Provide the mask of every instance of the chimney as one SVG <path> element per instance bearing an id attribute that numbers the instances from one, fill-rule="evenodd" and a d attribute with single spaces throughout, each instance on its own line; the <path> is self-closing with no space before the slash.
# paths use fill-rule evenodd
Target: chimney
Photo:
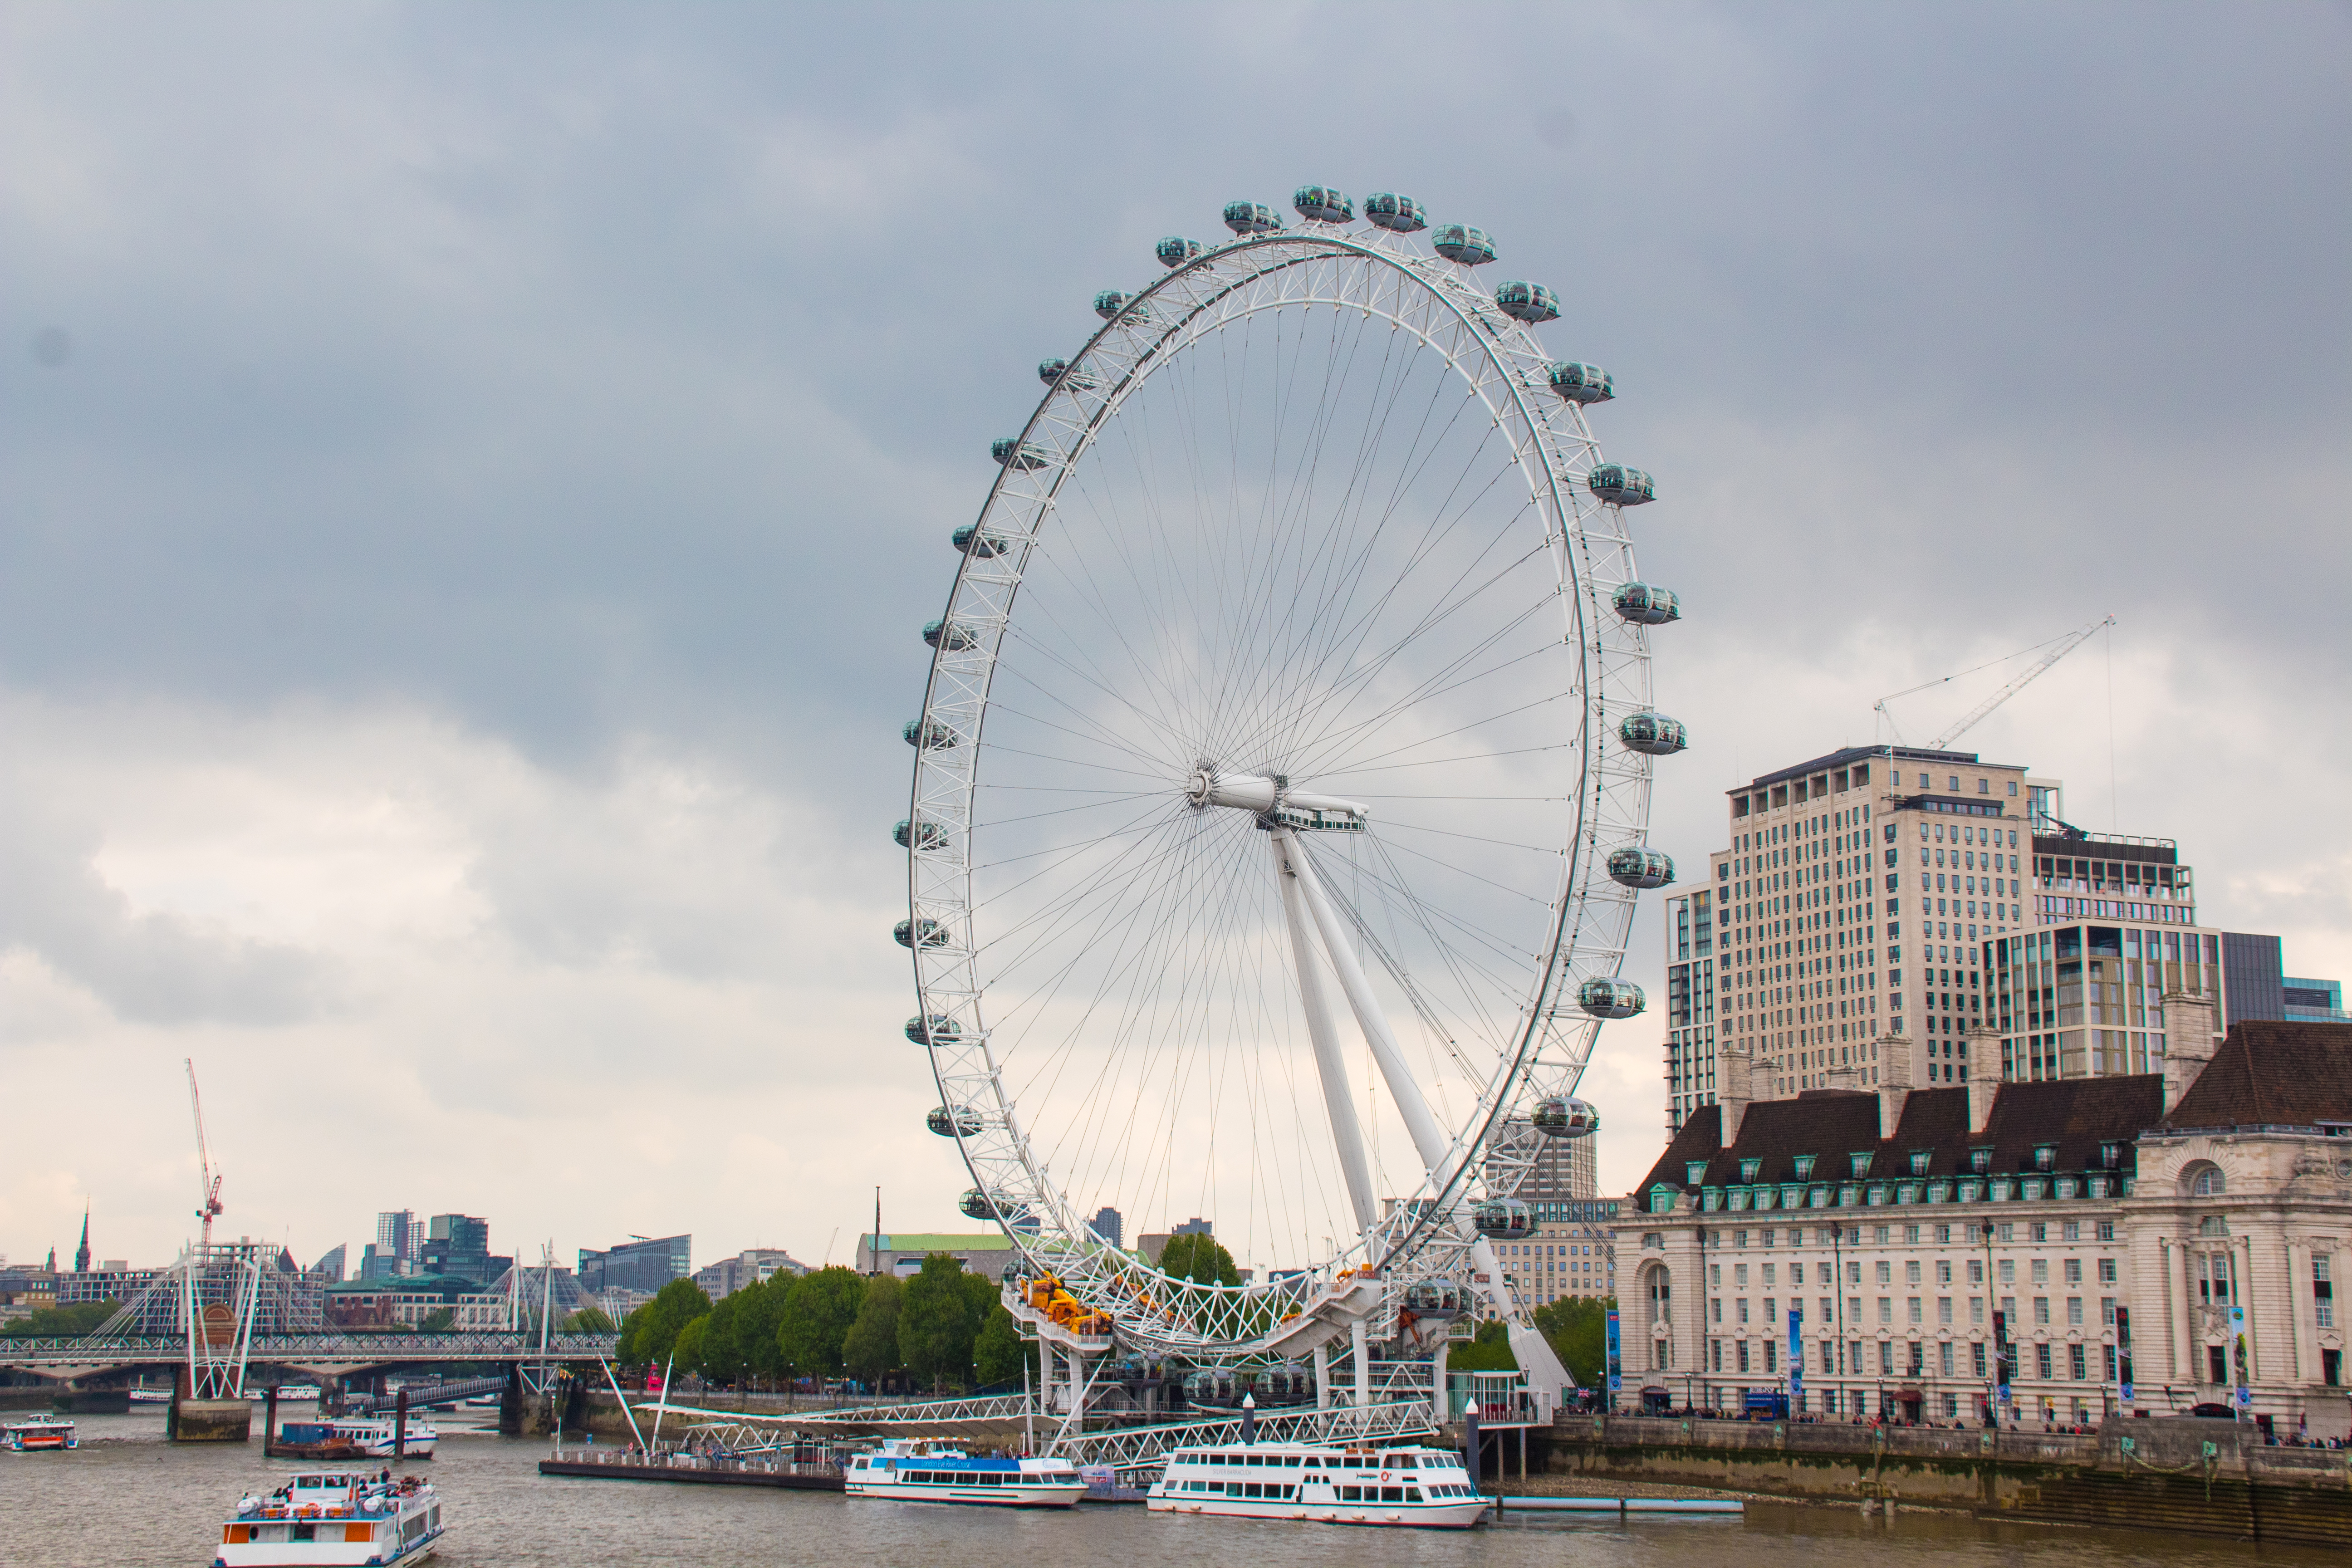
<path id="1" fill-rule="evenodd" d="M 1969 1131 L 1972 1137 L 1982 1137 L 1988 1131 L 1990 1114 L 2000 1082 L 2000 1066 L 1996 1060 L 2000 1038 L 1998 1034 L 1985 1028 L 1971 1029 L 1968 1037 L 1970 1051 L 1967 1069 L 1968 1117 Z"/>
<path id="2" fill-rule="evenodd" d="M 2215 1028 L 2215 1012 L 2211 994 L 2167 990 L 2163 997 L 2166 1028 L 2165 1060 L 2163 1069 L 2163 1104 L 2167 1116 L 2215 1056 L 2221 1037 Z"/>
<path id="3" fill-rule="evenodd" d="M 1752 1100 L 1753 1079 L 1753 1058 L 1750 1051 L 1730 1044 L 1718 1047 L 1718 1066 L 1722 1082 L 1717 1096 L 1719 1117 L 1720 1148 L 1729 1149 L 1736 1143 L 1741 1121 Z"/>
<path id="4" fill-rule="evenodd" d="M 1893 1137 L 1912 1089 L 1914 1047 L 1906 1035 L 1882 1036 L 1879 1045 L 1880 1079 L 1877 1090 L 1881 1102 L 1881 1137 Z"/>

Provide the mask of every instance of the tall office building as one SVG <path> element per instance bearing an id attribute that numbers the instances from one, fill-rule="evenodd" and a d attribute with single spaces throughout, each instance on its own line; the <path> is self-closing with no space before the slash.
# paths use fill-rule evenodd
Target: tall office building
<path id="1" fill-rule="evenodd" d="M 1089 1223 L 1089 1227 L 1096 1236 L 1115 1247 L 1123 1247 L 1123 1215 L 1116 1207 L 1102 1207 Z"/>
<path id="2" fill-rule="evenodd" d="M 2171 840 L 2093 834 L 2063 820 L 2063 784 L 1969 753 L 1897 747 L 1851 748 L 1759 776 L 1728 793 L 1728 846 L 1710 855 L 1706 881 L 1672 889 L 1664 902 L 1667 967 L 1665 1064 L 1669 1133 L 1703 1105 L 1785 1098 L 1815 1089 L 1949 1085 L 1968 1080 L 1971 1037 L 2000 1057 L 1999 1076 L 2021 1080 L 2160 1070 L 2166 985 L 2214 1001 L 2220 1024 L 2284 1014 L 2276 939 L 2199 929 L 2193 876 Z"/>
<path id="3" fill-rule="evenodd" d="M 413 1265 L 418 1258 L 423 1240 L 423 1226 L 411 1210 L 378 1212 L 374 1248 L 379 1268 L 387 1273 L 407 1273 L 415 1270 L 404 1266 Z"/>
<path id="4" fill-rule="evenodd" d="M 616 1288 L 652 1295 L 674 1279 L 690 1278 L 690 1234 L 657 1238 L 635 1238 L 607 1250 L 580 1249 L 578 1256 L 578 1277 L 581 1289 L 598 1295 Z"/>

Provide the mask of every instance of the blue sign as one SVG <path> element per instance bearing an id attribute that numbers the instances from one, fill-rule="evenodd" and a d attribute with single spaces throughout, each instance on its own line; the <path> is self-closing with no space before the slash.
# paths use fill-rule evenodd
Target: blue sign
<path id="1" fill-rule="evenodd" d="M 2005 1405 L 2010 1404 L 2011 1396 L 2011 1386 L 2005 1383 L 1997 1386 L 1997 1403 Z"/>
<path id="2" fill-rule="evenodd" d="M 1621 1331 L 1618 1311 L 1610 1309 L 1605 1315 L 1607 1368 L 1608 1388 L 1612 1396 L 1622 1391 Z"/>
<path id="3" fill-rule="evenodd" d="M 2242 1384 L 2236 1386 L 2235 1392 L 2236 1403 L 2242 1408 L 2251 1406 L 2251 1386 Z"/>
<path id="4" fill-rule="evenodd" d="M 1787 1349 L 1788 1386 L 1791 1407 L 1801 1405 L 1803 1381 L 1803 1348 L 1801 1335 L 1802 1312 L 1801 1309 L 1791 1308 L 1787 1314 L 1788 1335 Z"/>
<path id="5" fill-rule="evenodd" d="M 2120 1384 L 2120 1402 L 2126 1405 L 2132 1403 L 2134 1398 L 2134 1384 L 2127 1382 Z"/>

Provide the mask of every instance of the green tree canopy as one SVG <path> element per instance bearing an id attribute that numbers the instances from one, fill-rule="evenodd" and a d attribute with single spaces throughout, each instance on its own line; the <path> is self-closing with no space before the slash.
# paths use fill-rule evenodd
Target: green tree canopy
<path id="1" fill-rule="evenodd" d="M 606 1312 L 595 1306 L 583 1306 L 561 1321 L 557 1326 L 558 1331 L 569 1333 L 610 1333 L 614 1331 L 616 1326 Z"/>
<path id="2" fill-rule="evenodd" d="M 666 1359 L 671 1373 L 698 1373 L 709 1375 L 704 1358 L 707 1328 L 711 1319 L 707 1314 L 690 1321 L 677 1333 Z"/>
<path id="3" fill-rule="evenodd" d="M 1036 1363 L 1035 1345 L 1021 1338 L 1016 1321 L 1000 1301 L 991 1305 L 991 1309 L 974 1340 L 973 1353 L 977 1380 L 981 1385 L 1009 1384 L 1020 1379 L 1026 1363 L 1034 1380 Z"/>
<path id="4" fill-rule="evenodd" d="M 623 1325 L 615 1358 L 625 1364 L 632 1366 L 652 1365 L 667 1361 L 686 1324 L 709 1312 L 711 1305 L 706 1293 L 689 1279 L 672 1279 L 648 1302 L 630 1313 Z"/>
<path id="5" fill-rule="evenodd" d="M 797 1277 L 780 1271 L 759 1284 L 749 1286 L 730 1299 L 740 1302 L 733 1322 L 734 1352 L 741 1373 L 772 1379 L 784 1369 L 779 1341 L 779 1331 L 789 1293 Z"/>
<path id="6" fill-rule="evenodd" d="M 919 1272 L 906 1281 L 897 1331 L 900 1363 L 917 1376 L 930 1382 L 935 1388 L 949 1380 L 962 1383 L 970 1373 L 979 1318 L 972 1309 L 972 1293 L 966 1289 L 967 1281 L 985 1279 L 967 1273 L 956 1258 L 942 1252 L 927 1255 Z"/>
<path id="7" fill-rule="evenodd" d="M 1605 1314 L 1616 1305 L 1613 1298 L 1579 1297 L 1556 1301 L 1538 1309 L 1533 1315 L 1536 1323 L 1580 1387 L 1596 1386 L 1605 1374 Z"/>
<path id="8" fill-rule="evenodd" d="M 688 1328 L 700 1327 L 694 1364 L 697 1370 L 714 1384 L 736 1383 L 746 1372 L 746 1359 L 738 1337 L 740 1321 L 749 1291 L 740 1290 L 715 1301 L 709 1313 Z M 686 1364 L 685 1352 L 680 1351 L 680 1364 Z M 687 1334 L 682 1330 L 679 1342 L 683 1344 Z"/>
<path id="9" fill-rule="evenodd" d="M 1518 1364 L 1509 1344 L 1507 1325 L 1499 1320 L 1491 1320 L 1478 1324 L 1473 1340 L 1466 1343 L 1454 1343 L 1448 1349 L 1447 1364 L 1448 1372 L 1495 1371 L 1514 1371 Z"/>
<path id="10" fill-rule="evenodd" d="M 866 1280 L 863 1300 L 844 1342 L 843 1358 L 848 1371 L 870 1384 L 900 1364 L 898 1332 L 905 1290 L 898 1279 L 880 1274 Z"/>
<path id="11" fill-rule="evenodd" d="M 866 1279 L 851 1268 L 835 1265 L 796 1278 L 786 1286 L 775 1336 L 781 1368 L 795 1374 L 820 1378 L 839 1376 L 845 1369 L 845 1343 L 866 1300 Z"/>
<path id="12" fill-rule="evenodd" d="M 443 1306 L 427 1312 L 412 1326 L 417 1332 L 446 1332 L 455 1329 L 456 1314 L 453 1307 Z"/>
<path id="13" fill-rule="evenodd" d="M 1171 1277 L 1205 1284 L 1240 1285 L 1240 1273 L 1229 1252 L 1210 1235 L 1173 1235 L 1167 1243 L 1158 1265 L 1161 1270 Z"/>
<path id="14" fill-rule="evenodd" d="M 77 1337 L 86 1334 L 100 1326 L 118 1310 L 118 1303 L 110 1300 L 38 1309 L 0 1329 L 0 1337 Z"/>

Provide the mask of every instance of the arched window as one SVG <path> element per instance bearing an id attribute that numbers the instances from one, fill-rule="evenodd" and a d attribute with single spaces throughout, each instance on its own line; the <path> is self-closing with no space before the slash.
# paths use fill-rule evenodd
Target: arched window
<path id="1" fill-rule="evenodd" d="M 1671 1288 L 1669 1270 L 1663 1267 L 1654 1267 L 1644 1271 L 1643 1284 L 1650 1306 L 1649 1321 L 1662 1324 L 1670 1319 Z"/>
<path id="2" fill-rule="evenodd" d="M 2182 1173 L 2185 1190 L 2191 1197 L 2208 1197 L 2222 1195 L 2226 1191 L 2223 1173 L 2219 1166 L 2210 1162 L 2197 1162 Z"/>

